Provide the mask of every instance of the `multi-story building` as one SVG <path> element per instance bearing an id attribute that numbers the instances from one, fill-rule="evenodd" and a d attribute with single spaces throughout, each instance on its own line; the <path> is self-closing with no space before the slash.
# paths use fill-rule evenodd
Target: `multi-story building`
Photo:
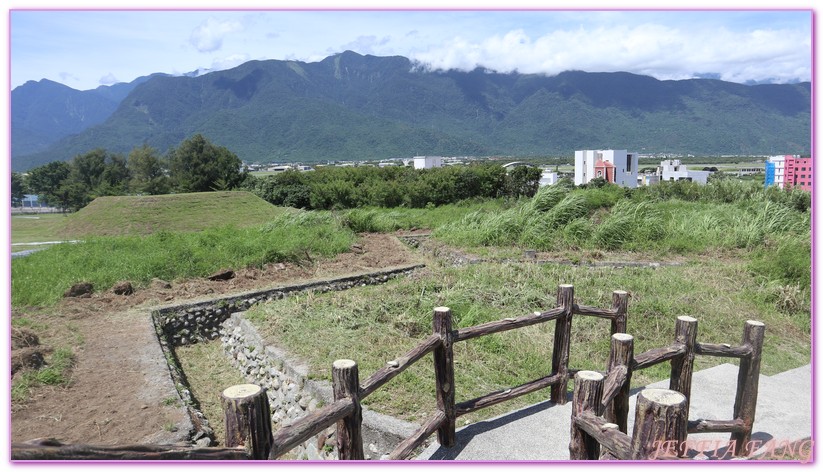
<path id="1" fill-rule="evenodd" d="M 804 158 L 798 157 L 786 158 L 785 177 L 785 182 L 784 187 L 799 188 L 802 190 L 811 192 L 812 186 L 812 159 L 809 157 Z"/>
<path id="2" fill-rule="evenodd" d="M 434 168 L 443 166 L 443 157 L 439 156 L 415 156 L 413 159 L 413 164 L 415 169 L 423 169 Z"/>
<path id="3" fill-rule="evenodd" d="M 637 153 L 630 153 L 625 150 L 577 150 L 575 154 L 575 185 L 583 185 L 595 178 L 602 178 L 609 182 L 625 187 L 632 188 L 637 188 L 638 158 Z"/>
<path id="4" fill-rule="evenodd" d="M 690 170 L 677 159 L 663 160 L 657 168 L 656 174 L 659 178 L 659 182 L 670 181 L 687 180 L 703 184 L 707 184 L 709 175 L 711 175 L 712 171 L 694 171 Z"/>
<path id="5" fill-rule="evenodd" d="M 812 159 L 809 157 L 802 158 L 798 155 L 771 156 L 765 164 L 765 172 L 764 185 L 767 187 L 773 185 L 783 188 L 793 187 L 794 188 L 799 188 L 805 191 L 811 191 L 813 174 Z"/>
<path id="6" fill-rule="evenodd" d="M 775 185 L 781 188 L 784 188 L 785 180 L 785 162 L 786 158 L 792 158 L 796 156 L 779 155 L 781 156 L 772 156 L 766 161 L 764 182 L 766 187 L 771 185 Z"/>

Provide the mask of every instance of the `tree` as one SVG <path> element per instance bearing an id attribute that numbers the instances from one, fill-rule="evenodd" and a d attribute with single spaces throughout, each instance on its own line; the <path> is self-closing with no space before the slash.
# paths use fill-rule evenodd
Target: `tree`
<path id="1" fill-rule="evenodd" d="M 167 172 L 168 167 L 166 161 L 159 156 L 156 150 L 145 144 L 142 146 L 134 149 L 129 153 L 127 165 L 131 178 L 130 185 L 130 189 L 134 192 L 142 194 L 156 195 L 169 193 L 171 185 Z"/>
<path id="2" fill-rule="evenodd" d="M 20 173 L 13 172 L 11 175 L 11 200 L 12 206 L 20 206 L 23 199 L 25 198 L 26 188 L 25 182 L 23 177 Z"/>
<path id="3" fill-rule="evenodd" d="M 169 152 L 170 176 L 177 190 L 183 192 L 200 192 L 211 191 L 220 186 L 230 189 L 236 187 L 242 183 L 246 176 L 247 172 L 241 170 L 242 161 L 225 147 L 214 145 L 201 134 L 197 134 L 182 142 L 178 148 Z"/>
<path id="4" fill-rule="evenodd" d="M 68 208 L 58 196 L 59 190 L 64 181 L 68 178 L 71 171 L 71 167 L 69 163 L 64 161 L 55 161 L 48 164 L 30 170 L 28 174 L 28 186 L 30 191 L 38 195 L 39 198 L 48 205 L 59 205 L 63 208 Z"/>
<path id="5" fill-rule="evenodd" d="M 529 166 L 516 166 L 507 173 L 505 187 L 505 195 L 511 197 L 521 197 L 519 196 L 532 197 L 536 193 L 539 187 L 539 181 L 542 175 L 542 171 L 538 168 Z"/>
<path id="6" fill-rule="evenodd" d="M 122 154 L 109 155 L 104 167 L 101 177 L 101 181 L 96 192 L 99 195 L 123 195 L 127 193 L 129 189 L 130 173 L 127 164 L 127 160 Z"/>
<path id="7" fill-rule="evenodd" d="M 85 186 L 90 190 L 95 188 L 101 183 L 104 170 L 106 165 L 107 153 L 104 149 L 99 148 L 83 154 L 75 156 L 71 162 L 71 170 L 70 177 L 72 180 Z"/>

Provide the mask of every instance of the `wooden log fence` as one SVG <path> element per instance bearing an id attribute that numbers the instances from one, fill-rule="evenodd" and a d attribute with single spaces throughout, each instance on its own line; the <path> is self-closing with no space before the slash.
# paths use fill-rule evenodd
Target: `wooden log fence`
<path id="1" fill-rule="evenodd" d="M 570 425 L 570 460 L 597 460 L 601 458 L 624 460 L 645 460 L 663 458 L 671 458 L 667 452 L 677 450 L 679 432 L 684 429 L 687 419 L 685 396 L 679 392 L 663 389 L 646 389 L 637 396 L 634 428 L 631 436 L 620 430 L 617 424 L 610 422 L 600 414 L 603 408 L 602 399 L 605 379 L 601 374 L 591 371 L 582 371 L 575 375 L 575 384 Z M 601 456 L 601 446 L 604 450 Z"/>
<path id="2" fill-rule="evenodd" d="M 455 441 L 456 417 L 545 388 L 551 388 L 550 398 L 557 403 L 566 403 L 569 378 L 578 370 L 568 368 L 572 319 L 574 315 L 592 316 L 611 320 L 611 334 L 625 333 L 628 299 L 628 293 L 624 291 L 613 291 L 611 308 L 601 309 L 575 303 L 573 285 L 559 285 L 557 292 L 557 308 L 513 318 L 508 318 L 465 328 L 453 329 L 451 311 L 444 306 L 434 309 L 433 334 L 403 355 L 389 362 L 359 385 L 356 362 L 349 360 L 338 360 L 333 364 L 332 371 L 334 402 L 307 415 L 273 433 L 267 433 L 255 413 L 267 411 L 268 403 L 253 403 L 251 407 L 239 407 L 233 402 L 224 403 L 224 407 L 230 404 L 235 405 L 226 411 L 232 425 L 229 432 L 245 453 L 244 458 L 262 458 L 275 459 L 336 423 L 339 459 L 358 460 L 363 458 L 360 402 L 365 398 L 428 354 L 433 352 L 438 410 L 413 434 L 396 447 L 388 456 L 393 459 L 404 459 L 436 430 L 440 445 L 451 447 Z M 453 344 L 478 337 L 542 323 L 556 321 L 551 373 L 547 376 L 459 403 L 455 403 L 454 366 Z M 22 452 L 22 448 L 13 447 L 13 457 L 17 450 Z"/>
<path id="3" fill-rule="evenodd" d="M 711 420 L 681 421 L 674 426 L 674 441 L 678 444 L 684 444 L 688 434 L 712 432 L 731 433 L 730 442 L 735 457 L 746 453 L 746 446 L 750 440 L 755 416 L 761 356 L 765 326 L 762 322 L 750 320 L 745 323 L 741 345 L 702 343 L 697 341 L 698 323 L 695 318 L 681 315 L 676 321 L 674 342 L 668 346 L 652 349 L 632 357 L 633 337 L 625 334 L 613 334 L 610 355 L 607 367 L 602 404 L 604 408 L 603 423 L 617 424 L 620 432 L 625 434 L 628 414 L 627 404 L 632 372 L 669 361 L 671 365 L 669 389 L 685 396 L 684 407 L 686 419 L 689 411 L 694 360 L 697 355 L 738 358 L 740 363 L 732 420 Z M 684 448 L 679 448 L 676 453 L 681 456 L 686 452 Z"/>
<path id="4" fill-rule="evenodd" d="M 11 459 L 15 461 L 44 461 L 48 460 L 67 461 L 82 461 L 105 460 L 121 461 L 126 460 L 146 461 L 151 460 L 169 461 L 178 460 L 184 461 L 199 460 L 213 461 L 236 460 L 247 460 L 251 458 L 248 452 L 244 447 L 231 448 L 196 448 L 176 446 L 152 445 L 104 446 L 78 445 L 68 445 L 51 438 L 41 438 L 21 443 L 12 444 Z"/>
<path id="5" fill-rule="evenodd" d="M 569 378 L 575 374 L 575 398 L 581 404 L 573 408 L 571 457 L 596 460 L 600 444 L 605 450 L 602 456 L 620 459 L 648 458 L 651 453 L 648 442 L 657 438 L 682 442 L 690 432 L 731 432 L 738 445 L 734 453 L 739 454 L 750 437 L 755 411 L 764 325 L 755 321 L 747 322 L 742 345 L 697 343 L 697 321 L 689 317 L 678 317 L 674 344 L 633 355 L 633 337 L 626 334 L 628 292 L 614 290 L 611 309 L 599 309 L 574 303 L 574 287 L 560 284 L 557 291 L 557 307 L 550 310 L 453 330 L 451 311 L 444 306 L 434 309 L 432 334 L 402 356 L 390 361 L 360 384 L 357 363 L 351 360 L 336 360 L 332 367 L 334 402 L 282 427 L 272 435 L 267 396 L 255 391 L 250 402 L 230 400 L 224 391 L 224 404 L 234 448 L 213 448 L 201 449 L 158 446 L 133 446 L 114 448 L 63 445 L 53 441 L 12 444 L 12 459 L 120 458 L 139 459 L 275 459 L 332 425 L 337 425 L 337 443 L 339 458 L 345 460 L 363 460 L 361 401 L 429 353 L 433 353 L 438 410 L 414 433 L 389 454 L 389 459 L 405 459 L 436 431 L 440 445 L 451 447 L 455 442 L 456 417 L 542 389 L 550 388 L 550 399 L 559 404 L 566 403 Z M 459 403 L 455 402 L 453 345 L 458 342 L 550 321 L 556 321 L 551 372 L 547 376 Z M 703 420 L 688 422 L 688 402 L 694 358 L 697 354 L 741 358 L 733 421 Z M 592 316 L 611 320 L 612 345 L 606 372 L 602 374 L 568 368 L 573 315 Z M 628 394 L 633 371 L 668 361 L 672 363 L 671 392 L 647 398 L 636 418 L 634 437 L 627 436 Z M 664 426 L 647 418 L 664 418 Z M 674 397 L 683 399 L 672 403 Z"/>

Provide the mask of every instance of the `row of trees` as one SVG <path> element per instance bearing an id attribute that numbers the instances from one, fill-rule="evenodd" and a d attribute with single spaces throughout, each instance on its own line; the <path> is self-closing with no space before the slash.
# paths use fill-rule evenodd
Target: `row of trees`
<path id="1" fill-rule="evenodd" d="M 367 206 L 393 207 L 404 206 L 414 208 L 452 203 L 471 198 L 530 197 L 537 192 L 541 170 L 526 166 L 517 167 L 508 171 L 497 164 L 478 164 L 419 170 L 408 167 L 363 167 L 323 168 L 313 172 L 290 171 L 266 177 L 256 178 L 248 174 L 239 158 L 225 147 L 217 146 L 198 133 L 162 156 L 155 149 L 145 145 L 134 149 L 126 156 L 99 149 L 77 156 L 69 162 L 57 161 L 33 169 L 24 177 L 19 174 L 12 174 L 12 202 L 18 204 L 26 193 L 37 194 L 46 204 L 72 210 L 80 209 L 99 196 L 140 194 L 147 195 L 225 190 L 244 188 L 275 205 L 309 209 L 340 209 Z"/>
<path id="2" fill-rule="evenodd" d="M 410 167 L 363 167 L 321 168 L 314 172 L 288 171 L 271 176 L 247 179 L 244 187 L 272 204 L 307 209 L 342 209 L 368 206 L 421 208 L 426 206 L 452 203 L 471 198 L 486 198 L 532 196 L 538 189 L 541 170 L 531 167 L 517 167 L 508 172 L 498 164 L 474 164 L 467 166 L 458 166 L 417 170 Z"/>
<path id="3" fill-rule="evenodd" d="M 247 176 L 240 159 L 226 148 L 215 145 L 203 136 L 198 134 L 186 140 L 163 156 L 155 149 L 146 145 L 134 149 L 126 156 L 110 153 L 103 149 L 97 149 L 77 156 L 69 162 L 57 161 L 32 169 L 26 175 L 12 174 L 12 203 L 17 205 L 26 193 L 36 194 L 48 205 L 74 210 L 81 208 L 98 196 L 140 194 L 156 195 L 177 192 L 195 192 L 232 189 L 241 185 Z"/>

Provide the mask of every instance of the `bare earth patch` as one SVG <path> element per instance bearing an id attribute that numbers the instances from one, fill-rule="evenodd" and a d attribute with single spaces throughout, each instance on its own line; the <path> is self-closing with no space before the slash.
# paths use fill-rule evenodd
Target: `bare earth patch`
<path id="1" fill-rule="evenodd" d="M 211 297 L 311 279 L 345 275 L 415 262 L 415 256 L 395 236 L 383 234 L 365 234 L 350 251 L 327 261 L 314 261 L 300 265 L 290 264 L 271 264 L 257 268 L 238 269 L 234 278 L 226 281 L 210 281 L 206 279 L 171 281 L 167 284 L 157 281 L 147 288 L 137 288 L 132 295 L 117 295 L 112 292 L 96 293 L 88 298 L 65 298 L 56 308 L 45 310 L 37 309 L 14 311 L 11 316 L 29 320 L 39 326 L 40 344 L 44 346 L 71 346 L 75 354 L 75 363 L 68 386 L 34 388 L 30 400 L 13 403 L 11 414 L 12 442 L 18 443 L 36 438 L 51 437 L 68 444 L 119 445 L 143 443 L 168 444 L 187 440 L 182 427 L 188 421 L 171 382 L 165 360 L 157 342 L 148 307 Z"/>

